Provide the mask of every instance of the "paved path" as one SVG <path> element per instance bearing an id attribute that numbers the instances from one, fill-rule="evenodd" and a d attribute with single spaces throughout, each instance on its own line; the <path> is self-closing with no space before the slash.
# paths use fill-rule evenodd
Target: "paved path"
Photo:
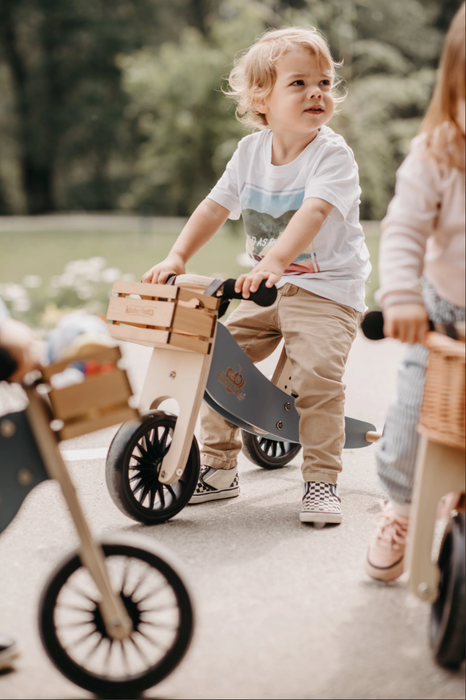
<path id="1" fill-rule="evenodd" d="M 94 533 L 137 532 L 166 545 L 181 559 L 197 604 L 197 626 L 193 644 L 184 661 L 168 679 L 145 695 L 157 698 L 464 698 L 464 672 L 450 673 L 438 668 L 431 659 L 427 635 L 429 607 L 406 592 L 404 580 L 388 586 L 372 583 L 363 572 L 363 562 L 380 491 L 375 476 L 373 447 L 345 452 L 340 488 L 345 516 L 342 526 L 319 531 L 298 522 L 301 489 L 299 456 L 291 467 L 269 473 L 241 459 L 241 497 L 228 501 L 188 507 L 166 525 L 148 528 L 129 521 L 115 508 L 105 489 L 103 456 L 115 429 L 109 429 L 64 444 L 70 467 Z M 60 558 L 76 545 L 76 539 L 56 484 L 46 481 L 31 494 L 17 518 L 0 538 L 0 630 L 20 639 L 23 653 L 15 673 L 0 675 L 0 698 L 80 698 L 88 695 L 64 679 L 49 662 L 40 644 L 36 627 L 37 601 L 47 576 Z M 382 426 L 385 411 L 394 388 L 395 367 L 402 348 L 392 341 L 374 344 L 359 336 L 350 355 L 347 373 L 347 414 Z M 148 358 L 146 348 L 129 347 L 134 389 L 140 388 Z"/>

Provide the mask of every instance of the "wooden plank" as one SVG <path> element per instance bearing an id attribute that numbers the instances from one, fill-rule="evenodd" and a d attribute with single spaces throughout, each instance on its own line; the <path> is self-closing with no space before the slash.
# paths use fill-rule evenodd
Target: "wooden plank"
<path id="1" fill-rule="evenodd" d="M 132 394 L 126 373 L 121 370 L 117 369 L 110 373 L 88 377 L 82 383 L 59 389 L 53 389 L 50 393 L 50 398 L 54 411 L 55 417 L 64 421 L 98 409 L 126 402 Z"/>
<path id="2" fill-rule="evenodd" d="M 64 428 L 58 432 L 59 440 L 64 440 L 76 437 L 120 423 L 131 420 L 139 420 L 139 415 L 138 411 L 127 406 L 123 406 L 113 411 L 85 420 L 78 421 L 65 424 Z"/>
<path id="3" fill-rule="evenodd" d="M 210 350 L 210 345 L 209 341 L 199 339 L 201 338 L 171 332 L 169 340 L 169 345 L 185 350 L 202 354 L 209 354 Z"/>
<path id="4" fill-rule="evenodd" d="M 173 299 L 177 298 L 178 291 L 177 287 L 170 285 L 165 285 L 117 281 L 113 283 L 112 292 L 120 294 L 132 294 L 150 297 L 156 297 L 164 299 Z"/>
<path id="5" fill-rule="evenodd" d="M 71 363 L 76 361 L 83 362 L 90 360 L 94 360 L 100 363 L 107 362 L 113 362 L 117 363 L 121 358 L 121 352 L 119 346 L 106 347 L 101 350 L 84 354 L 81 356 L 77 355 L 70 358 L 41 368 L 42 373 L 47 382 L 53 375 L 61 372 L 68 367 Z"/>
<path id="6" fill-rule="evenodd" d="M 208 309 L 217 310 L 220 303 L 220 299 L 215 297 L 207 296 L 203 294 L 186 289 L 180 287 L 178 299 L 181 301 L 189 301 L 193 299 L 198 299 L 201 305 L 202 306 Z"/>
<path id="7" fill-rule="evenodd" d="M 216 316 L 201 309 L 191 309 L 177 305 L 173 319 L 172 326 L 174 330 L 192 334 L 198 336 L 209 338 L 213 335 L 214 323 Z"/>
<path id="8" fill-rule="evenodd" d="M 166 345 L 168 341 L 169 331 L 144 328 L 138 328 L 134 326 L 122 325 L 109 325 L 109 331 L 111 336 L 117 339 L 136 343 L 149 346 L 162 345 Z"/>
<path id="9" fill-rule="evenodd" d="M 161 328 L 168 328 L 171 324 L 175 307 L 175 304 L 171 302 L 146 300 L 135 300 L 122 297 L 112 297 L 110 300 L 106 319 L 130 324 L 133 323 L 141 325 L 155 326 Z"/>

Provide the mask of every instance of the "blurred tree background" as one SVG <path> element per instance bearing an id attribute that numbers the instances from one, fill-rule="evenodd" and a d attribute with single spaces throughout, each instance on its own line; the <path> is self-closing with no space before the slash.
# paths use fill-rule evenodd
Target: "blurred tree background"
<path id="1" fill-rule="evenodd" d="M 392 194 L 396 169 L 405 155 L 430 98 L 444 34 L 461 0 L 302 0 L 26 0 L 0 0 L 0 214 L 38 214 L 59 211 L 149 211 L 158 216 L 187 216 L 207 193 L 222 172 L 244 130 L 234 118 L 233 104 L 221 93 L 235 54 L 250 45 L 264 29 L 292 24 L 317 26 L 327 36 L 334 58 L 344 61 L 340 72 L 349 95 L 330 125 L 345 136 L 355 153 L 360 168 L 362 191 L 362 219 L 381 219 Z"/>

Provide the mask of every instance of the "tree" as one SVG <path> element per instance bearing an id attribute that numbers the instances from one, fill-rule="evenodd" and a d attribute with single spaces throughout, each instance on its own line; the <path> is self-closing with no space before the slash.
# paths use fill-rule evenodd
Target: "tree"
<path id="1" fill-rule="evenodd" d="M 162 3 L 150 0 L 69 0 L 3 0 L 0 4 L 0 59 L 9 69 L 16 108 L 16 134 L 20 149 L 19 160 L 28 213 L 43 213 L 67 205 L 67 190 L 74 181 L 88 181 L 88 189 L 99 208 L 107 208 L 114 205 L 109 187 L 108 167 L 114 153 L 124 156 L 130 145 L 122 127 L 122 115 L 128 101 L 120 86 L 120 72 L 114 61 L 117 55 L 160 40 L 176 36 L 174 20 L 182 0 Z"/>

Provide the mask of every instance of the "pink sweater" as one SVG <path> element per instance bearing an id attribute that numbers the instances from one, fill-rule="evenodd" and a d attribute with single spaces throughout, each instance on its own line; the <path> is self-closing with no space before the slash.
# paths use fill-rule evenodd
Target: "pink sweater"
<path id="1" fill-rule="evenodd" d="M 382 308 L 398 303 L 422 302 L 420 279 L 422 274 L 431 282 L 440 297 L 453 304 L 461 307 L 465 307 L 465 224 L 464 171 L 438 164 L 436 160 L 425 155 L 425 138 L 422 134 L 413 140 L 411 152 L 398 170 L 395 193 L 382 224 L 382 233 L 379 258 L 380 289 L 377 296 Z"/>

